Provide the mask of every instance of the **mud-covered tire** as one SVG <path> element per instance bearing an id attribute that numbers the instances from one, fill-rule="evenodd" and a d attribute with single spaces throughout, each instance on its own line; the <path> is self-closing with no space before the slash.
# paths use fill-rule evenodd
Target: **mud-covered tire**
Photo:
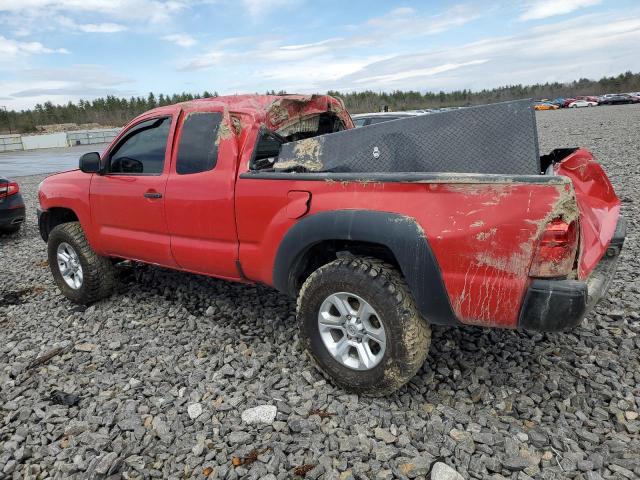
<path id="1" fill-rule="evenodd" d="M 48 239 L 48 261 L 55 283 L 64 295 L 73 302 L 80 304 L 87 305 L 110 296 L 113 291 L 115 283 L 115 270 L 109 258 L 97 255 L 89 245 L 79 222 L 70 222 L 58 225 L 50 233 Z M 65 281 L 59 268 L 57 254 L 60 243 L 65 243 L 71 246 L 77 254 L 82 271 L 83 277 L 81 286 L 76 289 L 70 287 Z"/>
<path id="2" fill-rule="evenodd" d="M 392 266 L 376 259 L 359 257 L 349 257 L 336 260 L 319 268 L 308 277 L 300 291 L 297 304 L 297 314 L 301 341 L 320 370 L 334 382 L 345 389 L 368 395 L 379 396 L 390 394 L 408 382 L 422 366 L 428 355 L 431 333 L 430 327 L 418 311 L 408 287 L 399 272 Z M 384 328 L 387 340 L 385 352 L 379 363 L 369 370 L 356 370 L 343 365 L 330 354 L 322 340 L 318 323 L 319 311 L 326 298 L 338 292 L 350 292 L 362 298 L 375 309 Z"/>

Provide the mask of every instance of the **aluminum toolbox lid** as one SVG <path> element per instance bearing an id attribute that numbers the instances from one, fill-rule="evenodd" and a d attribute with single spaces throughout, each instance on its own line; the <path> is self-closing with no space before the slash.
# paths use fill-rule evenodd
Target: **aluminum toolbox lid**
<path id="1" fill-rule="evenodd" d="M 273 169 L 281 171 L 352 172 L 356 173 L 379 172 L 442 172 L 531 175 L 541 174 L 535 114 L 531 100 L 519 100 L 416 116 L 338 132 L 284 144 Z"/>

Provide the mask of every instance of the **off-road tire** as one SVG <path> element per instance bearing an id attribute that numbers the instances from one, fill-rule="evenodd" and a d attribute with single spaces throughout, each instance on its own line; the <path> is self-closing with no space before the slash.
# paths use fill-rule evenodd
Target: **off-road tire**
<path id="1" fill-rule="evenodd" d="M 301 341 L 318 368 L 336 384 L 348 390 L 372 396 L 382 396 L 392 393 L 408 382 L 423 365 L 428 355 L 431 333 L 430 326 L 420 314 L 405 282 L 399 272 L 392 266 L 377 259 L 365 257 L 349 257 L 336 260 L 319 268 L 308 277 L 300 291 L 297 303 L 297 315 Z M 318 323 L 318 313 L 322 303 L 330 294 L 344 291 L 358 295 L 374 307 L 385 329 L 387 340 L 386 350 L 380 363 L 369 370 L 355 370 L 341 364 L 328 352 L 321 338 Z"/>
<path id="2" fill-rule="evenodd" d="M 48 239 L 48 262 L 56 284 L 63 294 L 69 299 L 75 303 L 87 305 L 110 296 L 114 289 L 115 283 L 115 270 L 110 259 L 98 255 L 92 250 L 87 241 L 79 222 L 71 222 L 58 225 L 50 233 Z M 57 248 L 63 241 L 72 246 L 78 255 L 83 272 L 83 280 L 80 288 L 74 289 L 67 285 L 60 272 L 57 259 Z"/>

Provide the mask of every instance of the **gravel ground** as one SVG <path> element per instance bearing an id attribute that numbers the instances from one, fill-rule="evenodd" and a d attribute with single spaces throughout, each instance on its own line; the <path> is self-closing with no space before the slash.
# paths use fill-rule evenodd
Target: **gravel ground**
<path id="1" fill-rule="evenodd" d="M 542 152 L 554 147 L 584 145 L 591 149 L 605 166 L 622 200 L 630 231 L 615 280 L 608 295 L 577 331 L 561 334 L 542 334 L 474 328 L 434 328 L 431 352 L 421 372 L 401 392 L 386 398 L 372 399 L 349 394 L 328 384 L 309 364 L 299 346 L 291 299 L 261 286 L 244 286 L 147 266 L 121 266 L 119 294 L 86 309 L 67 302 L 54 287 L 46 260 L 45 245 L 38 236 L 35 217 L 36 189 L 43 176 L 22 178 L 21 183 L 29 210 L 28 224 L 17 236 L 0 238 L 0 475 L 11 478 L 273 478 L 427 478 L 447 478 L 447 464 L 466 478 L 518 478 L 630 479 L 640 477 L 640 350 L 638 221 L 640 169 L 640 105 L 542 112 L 538 116 Z M 40 363 L 33 360 L 52 352 L 57 355 Z"/>

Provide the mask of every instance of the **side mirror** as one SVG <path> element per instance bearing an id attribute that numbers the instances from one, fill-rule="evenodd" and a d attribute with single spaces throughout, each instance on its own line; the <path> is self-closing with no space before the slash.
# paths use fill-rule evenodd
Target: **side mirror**
<path id="1" fill-rule="evenodd" d="M 82 172 L 87 173 L 98 173 L 100 170 L 100 154 L 97 152 L 90 152 L 81 156 L 79 160 L 79 167 Z"/>

